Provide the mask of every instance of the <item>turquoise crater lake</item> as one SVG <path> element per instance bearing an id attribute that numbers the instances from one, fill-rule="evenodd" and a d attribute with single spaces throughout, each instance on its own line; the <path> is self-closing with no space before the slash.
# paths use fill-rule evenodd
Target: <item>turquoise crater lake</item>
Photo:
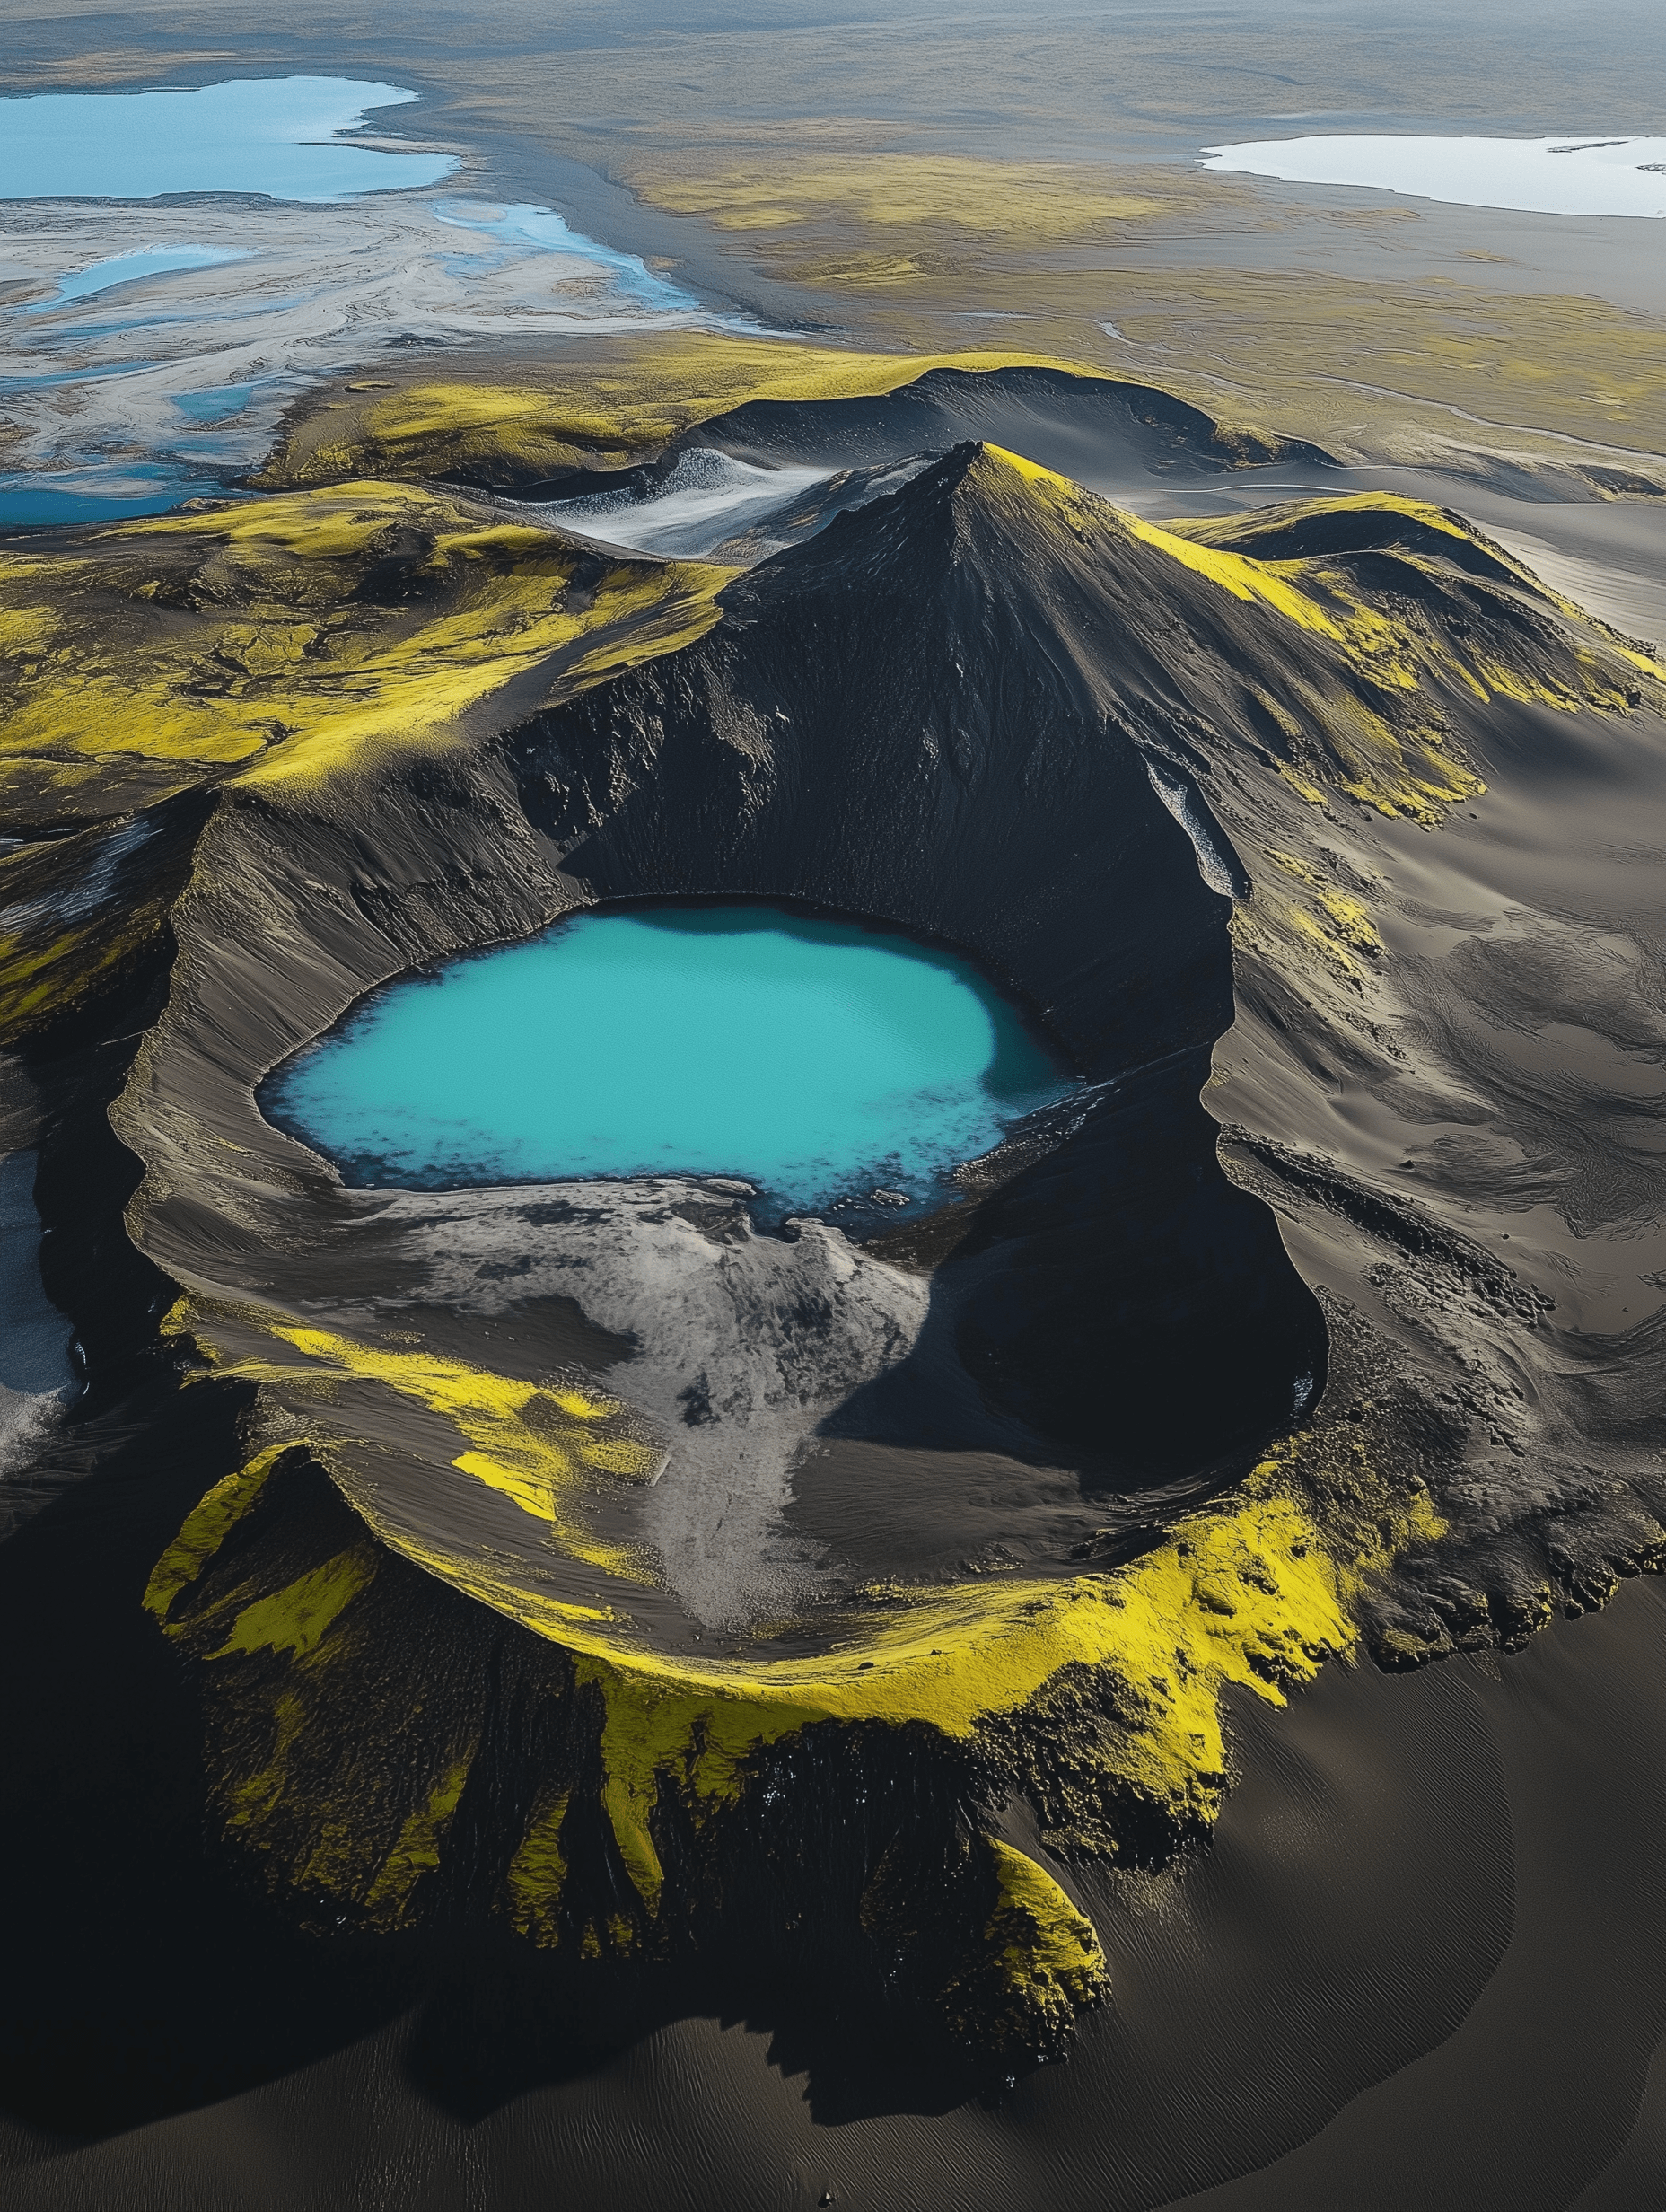
<path id="1" fill-rule="evenodd" d="M 334 1160 L 354 1184 L 427 1188 L 683 1172 L 732 1177 L 756 1185 L 773 1212 L 814 1212 L 882 1188 L 916 1204 L 937 1192 L 945 1169 L 990 1149 L 1018 1118 L 1069 1093 L 1072 1074 L 979 972 L 947 950 L 858 925 L 753 904 L 585 911 L 528 942 L 464 958 L 372 993 L 337 1029 L 267 1077 L 259 1096 L 267 1116 Z"/>

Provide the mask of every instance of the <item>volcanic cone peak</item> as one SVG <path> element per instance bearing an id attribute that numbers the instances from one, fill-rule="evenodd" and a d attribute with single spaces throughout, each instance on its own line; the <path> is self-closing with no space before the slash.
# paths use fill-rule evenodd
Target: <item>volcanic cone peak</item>
<path id="1" fill-rule="evenodd" d="M 890 496 L 838 516 L 821 535 L 761 565 L 723 592 L 722 603 L 731 622 L 743 624 L 785 601 L 812 594 L 832 612 L 846 594 L 877 597 L 890 606 L 890 627 L 931 622 L 935 614 L 978 623 L 986 643 L 1025 644 L 1039 651 L 1045 670 L 1085 669 L 1097 649 L 1119 628 L 1160 640 L 1177 628 L 1164 595 L 1176 581 L 1162 557 L 1142 543 L 1128 518 L 1104 498 L 994 444 L 969 442 L 956 446 Z M 1103 686 L 1088 679 L 1082 693 L 1084 707 Z"/>
<path id="2" fill-rule="evenodd" d="M 992 444 L 960 445 L 891 496 L 841 518 L 821 539 L 778 556 L 723 594 L 733 625 L 811 593 L 827 617 L 867 597 L 872 651 L 912 626 L 921 653 L 935 620 L 958 630 L 942 698 L 975 690 L 962 645 L 989 669 L 1021 650 L 1028 683 L 1176 761 L 1207 769 L 1247 755 L 1311 803 L 1334 790 L 1381 813 L 1433 821 L 1478 787 L 1468 744 L 1483 735 L 1483 710 L 1495 697 L 1567 709 L 1636 706 L 1662 672 L 1633 642 L 1589 619 L 1456 514 L 1379 493 L 1302 502 L 1244 515 L 1158 527 L 1049 470 Z"/>
<path id="3" fill-rule="evenodd" d="M 1188 845 L 1151 786 L 1137 740 L 1188 728 L 1202 686 L 1181 687 L 1173 672 L 1197 652 L 1165 593 L 1173 567 L 1104 502 L 994 447 L 959 446 L 900 488 L 738 579 L 721 594 L 722 619 L 708 638 L 527 724 L 508 742 L 528 816 L 561 852 L 563 870 L 592 897 L 749 891 L 890 919 L 971 950 L 1055 1023 L 1089 1072 L 1202 1043 L 1231 1018 L 1224 903 L 1201 880 Z"/>

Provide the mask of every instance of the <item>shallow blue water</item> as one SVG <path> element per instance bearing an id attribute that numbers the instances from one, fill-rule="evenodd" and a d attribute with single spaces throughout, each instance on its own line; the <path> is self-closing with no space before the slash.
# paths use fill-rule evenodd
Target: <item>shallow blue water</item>
<path id="1" fill-rule="evenodd" d="M 61 526 L 140 518 L 172 511 L 191 496 L 238 497 L 215 475 L 186 473 L 165 464 L 124 462 L 108 477 L 95 468 L 52 478 L 0 475 L 0 527 Z"/>
<path id="2" fill-rule="evenodd" d="M 69 301 L 101 294 L 113 287 L 148 276 L 213 267 L 250 258 L 242 250 L 185 243 L 174 247 L 151 246 L 92 264 L 85 268 L 59 276 L 57 294 L 49 301 L 35 303 L 22 312 L 32 314 L 48 312 Z"/>
<path id="3" fill-rule="evenodd" d="M 411 102 L 416 93 L 385 84 L 320 77 L 232 81 L 189 91 L 36 94 L 0 100 L 0 198 L 94 197 L 139 198 L 188 192 L 245 192 L 298 201 L 330 201 L 369 190 L 432 186 L 460 165 L 453 155 L 394 154 L 329 142 L 362 124 L 368 110 Z"/>
<path id="4" fill-rule="evenodd" d="M 648 268 L 641 258 L 606 246 L 583 233 L 574 232 L 557 213 L 542 206 L 528 204 L 509 205 L 487 217 L 456 201 L 436 203 L 433 211 L 442 222 L 497 241 L 505 251 L 547 250 L 583 258 L 611 271 L 618 292 L 644 306 L 660 311 L 692 311 L 700 304 L 694 295 Z M 493 266 L 495 259 L 473 254 L 447 256 L 448 264 Z"/>
<path id="5" fill-rule="evenodd" d="M 194 422 L 212 423 L 241 412 L 267 379 L 213 388 L 193 393 L 175 395 L 173 405 Z"/>
<path id="6" fill-rule="evenodd" d="M 158 512 L 247 471 L 286 402 L 323 370 L 361 364 L 416 329 L 453 338 L 702 315 L 697 298 L 642 260 L 583 235 L 543 205 L 430 197 L 460 165 L 455 156 L 380 151 L 341 136 L 417 97 L 401 87 L 352 80 L 301 76 L 131 93 L 75 92 L 0 98 L 0 198 L 83 200 L 79 230 L 68 230 L 52 294 L 0 307 L 0 406 L 20 431 L 13 471 L 0 475 L 0 526 L 95 521 Z M 151 207 L 136 243 L 130 222 L 113 226 L 105 201 L 189 193 L 263 193 L 272 204 L 238 211 L 185 204 Z M 594 277 L 554 265 L 547 280 L 532 273 L 550 255 L 592 263 Z M 66 408 L 46 400 L 52 385 L 92 387 Z M 153 373 L 126 405 L 120 378 L 138 369 Z M 365 195 L 399 193 L 382 200 L 367 227 L 359 217 Z M 3 275 L 46 276 L 35 254 Z M 144 351 L 145 362 L 101 360 L 115 349 Z M 145 483 L 130 482 L 142 452 Z M 152 489 L 168 478 L 171 499 Z"/>
<path id="7" fill-rule="evenodd" d="M 881 1186 L 919 1201 L 937 1189 L 943 1169 L 988 1150 L 1017 1118 L 1068 1093 L 1072 1076 L 978 971 L 949 952 L 849 923 L 797 917 L 770 907 L 683 907 L 579 915 L 534 940 L 465 959 L 373 994 L 336 1031 L 296 1057 L 262 1086 L 262 1110 L 338 1162 L 352 1182 L 428 1187 L 682 1172 L 740 1177 L 760 1188 L 771 1210 L 811 1212 Z"/>

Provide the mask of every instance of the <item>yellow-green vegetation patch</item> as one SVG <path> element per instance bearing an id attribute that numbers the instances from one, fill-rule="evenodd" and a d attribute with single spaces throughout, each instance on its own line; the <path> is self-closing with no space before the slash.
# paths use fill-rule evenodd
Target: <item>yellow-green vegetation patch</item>
<path id="1" fill-rule="evenodd" d="M 376 1567 L 374 1553 L 368 1548 L 342 1554 L 303 1576 L 271 1596 L 259 1598 L 238 1611 L 224 1643 L 211 1655 L 217 1657 L 269 1650 L 303 1655 L 313 1650 L 347 1604 L 368 1585 Z"/>
<path id="2" fill-rule="evenodd" d="M 946 1991 L 944 2008 L 951 2024 L 963 2034 L 988 2036 L 991 2026 L 1010 2043 L 1045 2037 L 1057 2042 L 1067 2035 L 1076 2012 L 1100 2000 L 1109 1988 L 1109 1977 L 1102 1950 L 1091 1922 L 1074 1906 L 1053 1877 L 1027 1856 L 996 1839 L 985 1839 L 996 1882 L 997 1902 L 983 1932 L 984 1959 Z"/>
<path id="3" fill-rule="evenodd" d="M 844 221 L 890 230 L 968 234 L 1028 246 L 1086 237 L 1163 212 L 1181 197 L 1166 177 L 1162 195 L 1142 188 L 1137 175 L 1088 162 L 1001 162 L 951 154 L 880 153 L 790 154 L 785 152 L 708 168 L 636 162 L 626 171 L 641 198 L 669 212 L 700 215 L 724 232 L 758 232 Z"/>
<path id="4" fill-rule="evenodd" d="M 1141 541 L 1155 546 L 1185 566 L 1214 582 L 1244 602 L 1261 601 L 1300 627 L 1344 643 L 1344 633 L 1327 613 L 1276 567 L 1230 552 L 1202 546 L 1136 517 L 1128 517 L 1128 527 Z"/>
<path id="5" fill-rule="evenodd" d="M 149 1578 L 143 1602 L 158 1620 L 165 1622 L 177 1597 L 195 1583 L 219 1549 L 230 1532 L 258 1502 L 274 1466 L 290 1446 L 279 1444 L 261 1452 L 241 1468 L 219 1479 L 191 1511 L 177 1536 L 160 1558 Z"/>
<path id="6" fill-rule="evenodd" d="M 104 914 L 39 936 L 31 930 L 0 933 L 0 1039 L 14 1040 L 55 1022 L 109 988 L 113 988 L 154 942 L 166 917 L 162 905 L 145 900 L 118 915 Z"/>
<path id="7" fill-rule="evenodd" d="M 241 1316 L 300 1356 L 296 1360 L 229 1357 L 219 1362 L 221 1374 L 284 1389 L 303 1401 L 322 1399 L 339 1409 L 338 1438 L 354 1435 L 353 1386 L 380 1388 L 422 1407 L 450 1426 L 462 1447 L 450 1462 L 460 1475 L 508 1497 L 557 1540 L 565 1553 L 633 1584 L 653 1578 L 642 1558 L 628 1548 L 600 1539 L 588 1524 L 585 1509 L 601 1481 L 644 1482 L 658 1475 L 666 1453 L 620 1400 L 573 1386 L 544 1386 L 426 1352 L 367 1345 L 341 1333 L 312 1329 L 250 1312 Z M 168 1317 L 171 1331 L 190 1334 L 206 1355 L 217 1358 L 215 1311 L 206 1304 L 182 1301 Z M 605 1608 L 562 1607 L 573 1622 L 606 1620 Z"/>
<path id="8" fill-rule="evenodd" d="M 1136 1562 L 1060 1583 L 1022 1582 L 896 1592 L 850 1619 L 848 1641 L 817 1658 L 704 1659 L 653 1650 L 623 1620 L 576 1623 L 570 1611 L 502 1578 L 477 1551 L 416 1548 L 379 1521 L 373 1495 L 357 1508 L 390 1547 L 563 1649 L 601 1706 L 599 1802 L 643 1919 L 590 1932 L 594 1945 L 627 1946 L 662 1913 L 668 1878 L 658 1830 L 662 1794 L 671 1791 L 699 1831 L 744 1795 L 750 1761 L 769 1746 L 819 1722 L 921 1725 L 972 1749 L 986 1725 L 1016 1716 L 1084 1671 L 1105 1684 L 1117 1721 L 1086 1752 L 1100 1790 L 1138 1799 L 1182 1829 L 1206 1825 L 1217 1815 L 1228 1772 L 1220 1693 L 1230 1683 L 1276 1704 L 1355 1641 L 1355 1601 L 1397 1552 L 1444 1532 L 1425 1496 L 1381 1483 L 1362 1462 L 1339 1484 L 1308 1496 L 1302 1440 L 1272 1453 L 1233 1493 L 1179 1521 L 1162 1544 Z M 421 1876 L 437 1865 L 473 1760 L 473 1738 L 411 1739 L 418 1769 L 402 1801 L 379 1778 L 373 1804 L 354 1803 L 329 1747 L 312 1744 L 325 1705 L 345 1695 L 369 1656 L 364 1630 L 343 1632 L 351 1604 L 373 1578 L 375 1549 L 367 1538 L 266 1594 L 244 1579 L 167 1628 L 196 1643 L 206 1665 L 263 1668 L 247 1718 L 234 1696 L 224 1727 L 222 1799 L 227 1823 L 265 1851 L 291 1851 L 290 1880 L 356 1901 L 374 1919 L 398 1924 Z M 994 1845 L 997 1892 L 981 1970 L 1044 2015 L 1087 2002 L 1103 1983 L 1103 1963 L 1091 1929 L 1041 1868 Z M 535 1796 L 509 1851 L 503 1903 L 513 1925 L 540 1945 L 562 1940 L 571 1783 L 554 1775 Z M 166 1617 L 270 1479 L 272 1453 L 214 1487 L 159 1563 L 148 1604 Z"/>
<path id="9" fill-rule="evenodd" d="M 1382 940 L 1363 899 L 1343 890 L 1311 862 L 1282 848 L 1267 847 L 1266 855 L 1283 876 L 1303 887 L 1311 903 L 1305 904 L 1279 894 L 1265 876 L 1257 882 L 1247 915 L 1233 914 L 1234 934 L 1240 944 L 1269 927 L 1298 941 L 1295 950 L 1316 947 L 1349 983 L 1359 989 L 1364 978 L 1360 958 L 1376 961 L 1383 952 Z"/>
<path id="10" fill-rule="evenodd" d="M 210 1488 L 158 1562 L 143 1601 L 165 1634 L 206 1670 L 207 1762 L 212 1795 L 226 1829 L 263 1860 L 274 1882 L 360 1908 L 373 1925 L 392 1927 L 406 1921 L 416 1884 L 435 1867 L 471 1770 L 477 1735 L 453 1723 L 414 1727 L 422 1702 L 400 1711 L 399 1732 L 365 1740 L 340 1725 L 344 1709 L 364 1697 L 374 1638 L 363 1606 L 388 1558 L 367 1531 L 317 1558 L 319 1528 L 285 1523 L 281 1513 L 262 1522 L 263 1539 L 228 1558 L 224 1540 L 273 1492 L 275 1479 L 305 1475 L 310 1456 L 287 1442 L 269 1447 Z M 314 1549 L 315 1564 L 273 1576 L 273 1561 L 291 1561 L 296 1536 Z M 341 1742 L 355 1743 L 344 1765 Z"/>
<path id="11" fill-rule="evenodd" d="M 1321 731 L 1340 774 L 1316 777 L 1312 749 L 1304 766 L 1280 764 L 1294 789 L 1312 800 L 1323 780 L 1384 814 L 1407 814 L 1428 823 L 1486 787 L 1451 738 L 1439 708 L 1421 712 L 1412 703 L 1447 684 L 1482 707 L 1502 698 L 1568 713 L 1629 711 L 1658 680 L 1653 663 L 1460 519 L 1423 502 L 1367 494 L 1300 503 L 1240 515 L 1171 522 L 1159 534 L 1137 525 L 1143 536 L 1210 574 L 1200 555 L 1234 564 L 1215 579 L 1241 597 L 1267 579 L 1307 604 L 1364 682 L 1352 691 L 1322 694 L 1304 679 L 1293 687 L 1310 710 L 1300 717 L 1260 694 L 1257 701 L 1287 741 Z M 1511 623 L 1508 646 L 1492 642 L 1453 592 L 1467 589 L 1538 601 L 1531 628 Z M 1362 525 L 1354 551 L 1400 565 L 1406 580 L 1402 592 L 1361 582 L 1347 563 L 1354 524 Z M 1354 901 L 1321 899 L 1343 942 L 1370 952 Z M 1296 557 L 1263 557 L 1305 542 L 1332 549 Z M 1408 713 L 1387 714 L 1381 701 L 1407 693 Z M 1666 694 L 1655 691 L 1652 704 L 1666 707 Z"/>
<path id="12" fill-rule="evenodd" d="M 559 1907 L 569 1868 L 561 1842 L 571 1794 L 565 1789 L 550 1789 L 541 1794 L 509 1866 L 505 1883 L 510 1920 L 519 1932 L 541 1947 L 554 1946 L 559 1940 Z"/>
<path id="13" fill-rule="evenodd" d="M 1197 542 L 1276 557 L 1275 547 L 1299 537 L 1304 525 L 1320 524 L 1343 517 L 1398 519 L 1471 547 L 1483 548 L 1497 566 L 1541 594 L 1546 588 L 1527 568 L 1459 516 L 1431 503 L 1380 491 L 1324 496 L 1217 516 L 1176 519 L 1166 525 L 1171 531 Z M 1381 541 L 1382 533 L 1367 530 L 1358 535 L 1362 545 Z"/>
<path id="14" fill-rule="evenodd" d="M 1313 271 L 1197 263 L 1189 239 L 1183 264 L 1162 268 L 1152 254 L 1023 253 L 999 241 L 958 240 L 948 251 L 894 228 L 853 233 L 846 255 L 907 250 L 917 266 L 905 285 L 838 281 L 840 260 L 829 252 L 820 271 L 805 250 L 788 258 L 806 233 L 732 233 L 726 245 L 807 285 L 824 284 L 862 342 L 930 349 L 949 342 L 969 311 L 1020 317 L 1030 345 L 1091 361 L 1095 373 L 1156 382 L 1214 415 L 1268 422 L 1353 460 L 1442 466 L 1458 451 L 1491 451 L 1545 464 L 1635 475 L 1638 489 L 1658 488 L 1666 439 L 1666 328 L 1660 319 L 1576 294 L 1487 293 L 1436 280 L 1383 283 Z M 1563 441 L 1589 441 L 1582 453 Z"/>
<path id="15" fill-rule="evenodd" d="M 1499 570 L 1503 582 L 1461 575 L 1456 583 L 1482 592 L 1529 588 L 1567 622 L 1554 626 L 1541 606 L 1536 632 L 1511 621 L 1507 643 L 1492 644 L 1458 596 L 1452 575 L 1416 551 L 1372 544 L 1372 555 L 1404 563 L 1407 588 L 1399 593 L 1357 579 L 1342 553 L 1274 560 L 1235 549 L 1235 540 L 1253 546 L 1296 517 L 1306 526 L 1335 515 L 1407 521 L 1444 542 L 1486 550 L 1486 540 L 1421 503 L 1359 497 L 1276 510 L 1274 523 L 1254 514 L 1158 527 L 1123 512 L 1050 470 L 991 444 L 978 464 L 995 499 L 1004 496 L 1002 477 L 1018 485 L 1080 539 L 1126 537 L 1154 549 L 1240 603 L 1265 610 L 1316 642 L 1316 650 L 1286 665 L 1285 703 L 1257 694 L 1262 715 L 1301 748 L 1302 759 L 1282 764 L 1294 789 L 1314 800 L 1327 785 L 1388 816 L 1405 815 L 1429 825 L 1486 786 L 1453 737 L 1438 698 L 1443 685 L 1482 706 L 1500 697 L 1565 711 L 1624 711 L 1637 703 L 1636 655 L 1569 604 L 1545 592 L 1518 564 Z M 1356 941 L 1358 916 L 1331 910 L 1343 941 Z"/>
<path id="16" fill-rule="evenodd" d="M 460 1804 L 470 1769 L 470 1757 L 455 1760 L 438 1778 L 425 1800 L 407 1819 L 393 1847 L 366 1893 L 365 1904 L 373 1918 L 385 1925 L 397 1925 L 409 1902 L 411 1892 L 422 1875 L 439 1868 L 442 1842 Z"/>
<path id="17" fill-rule="evenodd" d="M 312 784 L 382 748 L 443 743 L 469 709 L 521 676 L 547 667 L 551 683 L 569 690 L 697 638 L 716 620 L 715 595 L 733 572 L 705 565 L 619 558 L 601 564 L 557 536 L 402 483 L 359 482 L 84 533 L 64 553 L 0 562 L 0 613 L 14 633 L 0 688 L 0 779 L 26 768 L 133 759 L 199 775 L 236 773 L 264 785 Z"/>
<path id="18" fill-rule="evenodd" d="M 1262 1463 L 1229 1500 L 1181 1520 L 1161 1547 L 1125 1567 L 1057 1582 L 981 1583 L 889 1593 L 890 1602 L 853 1618 L 848 1640 L 820 1658 L 701 1660 L 652 1651 L 624 1622 L 589 1625 L 476 1556 L 412 1540 L 381 1517 L 373 1497 L 357 1503 L 384 1540 L 422 1567 L 574 1654 L 579 1681 L 595 1685 L 606 1703 L 601 1744 L 605 1804 L 622 1856 L 646 1903 L 658 1900 L 660 1874 L 651 1844 L 653 1813 L 662 1783 L 670 1783 L 698 1820 L 741 1795 L 747 1763 L 759 1750 L 819 1721 L 925 1723 L 951 1739 L 971 1741 L 985 1718 L 1016 1713 L 1068 1670 L 1083 1667 L 1114 1678 L 1125 1721 L 1103 1779 L 1132 1789 L 1177 1819 L 1206 1823 L 1217 1812 L 1226 1771 L 1219 1694 L 1229 1681 L 1276 1703 L 1356 1640 L 1352 1602 L 1401 1548 L 1436 1540 L 1443 1528 L 1425 1497 L 1370 1484 L 1372 1512 L 1326 1530 L 1300 1494 L 1301 1446 L 1292 1442 Z"/>

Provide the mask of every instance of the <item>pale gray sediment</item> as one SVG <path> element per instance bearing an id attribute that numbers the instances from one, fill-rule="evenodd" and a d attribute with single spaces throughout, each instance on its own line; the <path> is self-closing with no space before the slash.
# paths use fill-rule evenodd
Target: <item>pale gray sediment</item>
<path id="1" fill-rule="evenodd" d="M 654 1549 L 670 1589 L 707 1628 L 730 1628 L 800 1606 L 825 1576 L 820 1552 L 784 1525 L 796 1458 L 820 1423 L 855 1391 L 904 1358 L 917 1340 L 930 1300 L 926 1281 L 874 1259 L 821 1220 L 791 1224 L 785 1235 L 758 1234 L 744 1201 L 697 1182 L 666 1179 L 642 1182 L 579 1182 L 443 1195 L 399 1193 L 378 1216 L 379 1233 L 398 1239 L 384 1264 L 399 1297 L 381 1302 L 391 1318 L 407 1301 L 442 1304 L 460 1312 L 502 1317 L 539 1298 L 574 1298 L 590 1323 L 634 1341 L 634 1350 L 607 1374 L 607 1383 L 660 1425 L 671 1447 L 662 1476 L 640 1499 L 636 1525 Z"/>
<path id="2" fill-rule="evenodd" d="M 310 382 L 354 365 L 372 364 L 384 347 L 460 347 L 487 339 L 567 337 L 716 325 L 718 317 L 662 284 L 663 300 L 634 296 L 618 268 L 584 252 L 583 237 L 564 251 L 530 241 L 499 241 L 468 226 L 502 213 L 500 206 L 437 190 L 375 194 L 354 204 L 301 206 L 223 194 L 163 206 L 38 202 L 10 214 L 0 258 L 0 382 L 8 426 L 5 469 L 102 497 L 136 496 L 151 487 L 145 467 L 160 460 L 207 475 L 253 469 L 267 452 L 282 412 Z M 173 241 L 224 250 L 241 257 L 210 267 L 142 275 L 105 294 L 54 301 L 60 274 Z M 196 419 L 187 405 L 196 395 L 225 391 L 224 417 Z"/>

